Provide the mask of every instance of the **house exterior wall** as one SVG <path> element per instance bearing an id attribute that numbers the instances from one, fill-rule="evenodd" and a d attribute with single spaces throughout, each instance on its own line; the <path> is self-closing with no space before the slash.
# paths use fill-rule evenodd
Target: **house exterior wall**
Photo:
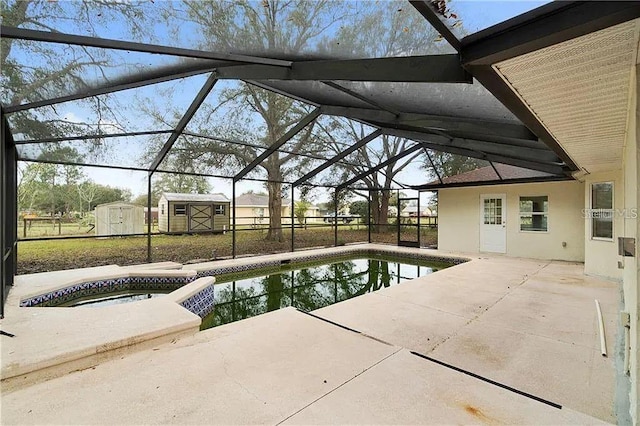
<path id="1" fill-rule="evenodd" d="M 236 225 L 269 225 L 269 211 L 268 206 L 236 206 Z M 305 216 L 309 217 L 308 222 L 321 222 L 321 220 L 318 207 L 312 207 L 306 211 Z M 283 206 L 281 215 L 282 219 L 281 224 L 291 224 L 291 212 L 289 206 Z M 262 221 L 258 220 L 261 210 L 263 214 Z"/>
<path id="2" fill-rule="evenodd" d="M 480 194 L 506 194 L 506 254 L 510 256 L 573 261 L 584 261 L 584 227 L 581 213 L 584 206 L 584 185 L 576 181 L 535 183 L 462 188 L 439 189 L 438 200 L 438 249 L 446 251 L 477 253 L 480 247 Z M 519 196 L 547 195 L 549 201 L 548 232 L 520 232 L 519 205 Z"/>
<path id="3" fill-rule="evenodd" d="M 638 208 L 640 207 L 640 134 L 637 129 L 637 124 L 640 120 L 640 105 L 638 105 L 638 80 L 640 76 L 640 71 L 637 66 L 632 81 L 632 96 L 628 118 L 627 132 L 623 156 L 624 200 L 624 210 L 623 236 L 635 238 L 636 242 L 636 257 L 622 257 L 624 266 L 623 273 L 623 285 L 624 309 L 630 316 L 631 327 L 630 331 L 629 354 L 631 385 L 630 394 L 630 413 L 634 424 L 638 424 L 640 413 L 640 404 L 638 400 L 640 392 L 639 376 L 640 340 L 640 332 L 639 328 L 640 320 L 640 293 L 637 288 L 640 283 L 640 221 Z"/>
<path id="4" fill-rule="evenodd" d="M 236 206 L 236 225 L 245 225 L 262 224 L 260 225 L 268 224 L 269 212 L 268 207 Z M 263 214 L 262 216 L 262 220 L 259 220 L 261 209 Z"/>

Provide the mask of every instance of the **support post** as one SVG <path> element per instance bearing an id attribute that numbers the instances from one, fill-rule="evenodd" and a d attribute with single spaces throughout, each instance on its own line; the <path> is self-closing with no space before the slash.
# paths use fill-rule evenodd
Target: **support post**
<path id="1" fill-rule="evenodd" d="M 336 189 L 334 193 L 334 246 L 337 247 L 338 245 L 338 214 L 338 189 Z"/>
<path id="2" fill-rule="evenodd" d="M 147 255 L 147 264 L 152 262 L 151 237 L 151 222 L 152 224 L 151 215 L 151 208 L 152 204 L 151 201 L 151 197 L 152 177 L 153 173 L 148 174 L 147 197 Z"/>
<path id="3" fill-rule="evenodd" d="M 401 242 L 400 234 L 401 230 L 400 223 L 400 200 L 399 196 L 400 192 L 401 191 L 397 190 L 397 225 L 397 245 L 400 246 L 400 240 Z"/>
<path id="4" fill-rule="evenodd" d="M 0 319 L 4 317 L 4 304 L 9 291 L 9 287 L 13 286 L 15 276 L 17 269 L 17 257 L 18 223 L 17 212 L 18 207 L 17 200 L 17 152 L 14 140 L 3 110 L 0 110 L 0 117 L 0 192 L 0 309 Z"/>
<path id="5" fill-rule="evenodd" d="M 290 213 L 291 219 L 291 252 L 295 251 L 294 228 L 295 230 L 294 221 L 295 216 L 294 213 L 294 186 L 292 183 L 291 190 L 291 209 Z"/>
<path id="6" fill-rule="evenodd" d="M 372 220 L 371 215 L 371 202 L 372 204 L 371 196 L 371 192 L 369 189 L 367 193 L 368 194 L 367 201 L 368 199 L 367 210 L 367 223 L 368 239 L 368 243 L 371 243 L 371 224 Z"/>
<path id="7" fill-rule="evenodd" d="M 421 245 L 421 226 L 420 221 L 421 217 L 420 198 L 421 193 L 422 192 L 418 191 L 417 213 L 418 221 L 417 219 L 418 233 L 418 246 L 420 249 Z"/>
<path id="8" fill-rule="evenodd" d="M 235 259 L 236 257 L 236 183 L 234 179 L 232 182 L 232 226 L 231 233 L 232 231 L 232 258 Z"/>

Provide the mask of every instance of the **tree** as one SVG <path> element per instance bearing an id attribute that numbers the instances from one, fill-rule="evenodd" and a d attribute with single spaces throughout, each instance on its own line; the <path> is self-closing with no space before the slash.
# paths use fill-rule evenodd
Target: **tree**
<path id="1" fill-rule="evenodd" d="M 159 199 L 159 197 L 163 192 L 180 193 L 208 194 L 211 190 L 211 185 L 205 176 L 200 176 L 181 174 L 158 173 L 159 178 L 152 182 L 152 194 Z"/>
<path id="2" fill-rule="evenodd" d="M 184 10 L 177 10 L 168 22 L 175 25 L 174 18 L 186 14 L 190 22 L 203 36 L 200 47 L 209 50 L 224 52 L 238 52 L 274 55 L 300 55 L 321 38 L 340 17 L 347 13 L 344 6 L 326 0 L 293 2 L 277 0 L 265 0 L 261 2 L 211 0 L 195 2 L 183 2 Z M 206 164 L 234 174 L 258 156 L 260 148 L 269 147 L 312 110 L 310 106 L 278 94 L 241 82 L 224 90 L 220 96 L 221 104 L 214 108 L 205 104 L 201 122 L 194 123 L 199 133 L 211 136 L 225 135 L 226 140 L 219 139 L 214 141 L 185 136 L 179 143 L 179 151 Z M 283 190 L 282 181 L 294 171 L 303 170 L 309 160 L 292 154 L 275 152 L 258 166 L 266 174 L 270 225 L 266 240 L 283 241 L 281 221 Z M 291 143 L 290 152 L 314 152 L 313 123 L 301 131 Z M 241 150 L 227 141 L 231 139 L 251 141 L 259 147 L 245 145 Z"/>
<path id="3" fill-rule="evenodd" d="M 311 205 L 311 203 L 310 202 L 303 199 L 294 203 L 294 213 L 297 219 L 299 224 L 304 224 L 307 210 L 308 210 Z"/>
<path id="4" fill-rule="evenodd" d="M 447 177 L 470 171 L 487 165 L 487 162 L 482 160 L 438 151 L 429 151 L 431 161 L 425 157 L 423 163 L 423 168 L 429 172 L 432 178 L 437 178 L 438 174 L 441 177 Z"/>
<path id="5" fill-rule="evenodd" d="M 407 207 L 407 202 L 403 201 L 399 203 L 399 198 L 405 198 L 407 195 L 403 192 L 398 192 L 400 193 L 394 192 L 390 197 L 389 202 L 389 206 L 392 206 L 398 208 L 398 212 L 399 211 L 405 210 L 403 209 Z"/>
<path id="6" fill-rule="evenodd" d="M 49 188 L 47 184 L 41 180 L 42 169 L 49 165 L 38 163 L 19 163 L 18 168 L 18 188 L 17 192 L 18 204 L 18 210 L 25 212 L 32 212 L 37 209 L 37 201 L 46 197 L 47 192 Z"/>
<path id="7" fill-rule="evenodd" d="M 98 194 L 91 207 L 93 209 L 95 205 L 118 201 L 129 202 L 132 197 L 131 191 L 127 188 L 122 188 L 114 187 L 106 185 L 98 185 Z"/>
<path id="8" fill-rule="evenodd" d="M 47 148 L 40 154 L 39 159 L 45 159 L 59 163 L 29 163 L 24 166 L 18 190 L 19 209 L 44 211 L 51 215 L 59 213 L 67 214 L 76 207 L 78 199 L 76 187 L 85 176 L 80 167 L 66 163 L 72 163 L 78 161 L 78 153 L 74 148 L 55 145 Z"/>
<path id="9" fill-rule="evenodd" d="M 386 165 L 377 173 L 372 173 L 365 176 L 361 180 L 368 189 L 371 199 L 371 218 L 374 225 L 372 229 L 375 232 L 384 232 L 388 219 L 392 184 L 395 177 L 422 154 L 418 152 Z M 345 172 L 343 176 L 334 176 L 337 182 L 346 180 L 348 176 L 357 175 L 367 172 L 377 165 L 409 148 L 414 142 L 407 139 L 387 135 L 383 135 L 354 153 L 349 164 L 343 166 Z M 361 123 L 356 123 L 350 120 L 334 119 L 330 126 L 324 130 L 330 142 L 329 147 L 337 154 L 343 150 L 345 140 L 355 143 L 366 136 L 371 131 Z"/>
<path id="10" fill-rule="evenodd" d="M 439 34 L 417 14 L 403 13 L 407 3 L 393 2 L 383 2 L 383 7 L 388 7 L 382 15 L 377 2 L 366 2 L 365 10 L 361 12 L 358 25 L 341 27 L 338 34 L 343 49 L 360 52 L 365 57 L 384 57 L 414 55 L 432 53 L 444 53 L 445 45 L 437 42 Z M 417 153 L 387 165 L 377 173 L 373 173 L 363 178 L 362 182 L 370 190 L 371 200 L 371 213 L 374 224 L 374 232 L 382 231 L 388 222 L 389 201 L 394 178 L 421 154 Z M 346 174 L 340 177 L 336 181 L 344 180 L 346 176 L 364 173 L 373 167 L 407 149 L 413 142 L 403 138 L 383 135 L 356 152 L 352 157 L 349 166 L 345 166 Z M 372 129 L 359 123 L 343 119 L 333 119 L 323 127 L 331 148 L 336 155 L 345 149 L 345 142 L 352 144 L 365 137 Z M 393 91 L 398 92 L 403 90 L 403 83 L 394 83 Z M 382 90 L 392 90 L 382 84 L 378 87 Z"/>
<path id="11" fill-rule="evenodd" d="M 370 220 L 369 215 L 369 205 L 368 201 L 360 200 L 351 202 L 349 206 L 349 210 L 351 215 L 356 215 L 360 216 L 365 224 L 368 224 Z"/>
<path id="12" fill-rule="evenodd" d="M 134 204 L 146 207 L 148 203 L 148 197 L 146 193 L 145 194 L 141 194 L 134 198 L 131 202 Z M 160 195 L 156 193 L 152 192 L 151 197 L 151 205 L 154 207 L 158 206 Z"/>
<path id="13" fill-rule="evenodd" d="M 52 98 L 86 89 L 91 86 L 90 76 L 100 73 L 105 77 L 108 73 L 106 69 L 116 67 L 120 61 L 112 60 L 113 53 L 106 50 L 19 40 L 2 37 L 0 41 L 0 67 L 2 71 L 1 81 L 3 89 L 0 96 L 4 105 L 18 104 Z M 8 0 L 3 2 L 1 9 L 3 25 L 29 28 L 46 31 L 64 31 L 72 27 L 74 32 L 96 35 L 96 28 L 117 25 L 121 31 L 139 35 L 148 30 L 152 14 L 146 6 L 146 1 L 133 4 L 129 2 L 91 1 L 62 2 L 43 0 Z M 12 129 L 15 134 L 22 134 L 29 138 L 63 137 L 71 133 L 99 133 L 101 123 L 82 123 L 58 117 L 54 109 L 41 109 L 23 111 L 12 114 Z M 94 110 L 100 118 L 108 108 L 104 97 L 86 99 L 83 104 Z"/>
<path id="14" fill-rule="evenodd" d="M 242 0 L 226 1 L 213 0 L 183 3 L 166 22 L 173 25 L 185 16 L 196 33 L 202 34 L 201 48 L 213 51 L 275 56 L 282 58 L 303 58 L 311 55 L 323 57 L 380 57 L 426 53 L 437 34 L 419 14 L 406 12 L 409 8 L 405 2 L 353 2 L 265 0 L 259 3 Z M 247 145 L 240 149 L 227 140 L 250 141 L 260 147 L 270 146 L 292 126 L 311 110 L 309 106 L 250 84 L 240 83 L 222 90 L 220 105 L 202 113 L 199 121 L 194 119 L 198 133 L 219 139 L 208 141 L 190 136 L 182 138 L 177 146 L 179 150 L 204 163 L 229 172 L 237 171 L 251 162 L 259 153 L 259 148 Z M 282 152 L 275 152 L 258 166 L 266 175 L 269 198 L 270 226 L 266 239 L 282 241 L 281 219 L 282 181 L 293 174 L 300 175 L 311 163 L 310 159 Z M 290 152 L 313 154 L 325 151 L 312 123 L 287 145 Z"/>
<path id="15" fill-rule="evenodd" d="M 91 181 L 88 180 L 81 183 L 77 186 L 78 195 L 80 203 L 80 211 L 84 212 L 85 202 L 87 207 L 86 211 L 88 212 L 91 211 L 93 206 L 95 206 L 94 201 L 97 197 L 100 189 L 98 185 Z"/>
<path id="16" fill-rule="evenodd" d="M 336 211 L 336 202 L 337 204 L 337 212 L 345 212 L 348 207 L 350 202 L 351 192 L 347 190 L 342 191 L 338 191 L 336 200 L 336 192 L 331 190 L 330 195 L 330 199 L 324 205 L 331 215 Z"/>

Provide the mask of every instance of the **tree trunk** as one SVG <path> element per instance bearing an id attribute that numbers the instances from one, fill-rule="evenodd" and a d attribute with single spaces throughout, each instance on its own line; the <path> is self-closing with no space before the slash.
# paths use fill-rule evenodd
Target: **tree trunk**
<path id="1" fill-rule="evenodd" d="M 389 202 L 391 193 L 389 190 L 383 190 L 381 195 L 380 204 L 380 220 L 382 225 L 387 225 L 388 223 Z"/>
<path id="2" fill-rule="evenodd" d="M 268 172 L 269 180 L 267 185 L 269 200 L 269 227 L 267 235 L 265 239 L 268 241 L 284 242 L 284 239 L 282 231 L 282 185 L 279 176 L 271 176 L 279 173 Z"/>
<path id="3" fill-rule="evenodd" d="M 371 212 L 374 225 L 371 230 L 375 233 L 384 233 L 387 229 L 388 220 L 389 202 L 391 193 L 388 189 L 383 191 L 372 191 Z"/>
<path id="4" fill-rule="evenodd" d="M 275 273 L 270 275 L 264 279 L 263 284 L 264 284 L 267 295 L 266 307 L 268 312 L 280 309 L 282 303 L 282 299 L 284 288 L 283 278 L 282 274 Z"/>

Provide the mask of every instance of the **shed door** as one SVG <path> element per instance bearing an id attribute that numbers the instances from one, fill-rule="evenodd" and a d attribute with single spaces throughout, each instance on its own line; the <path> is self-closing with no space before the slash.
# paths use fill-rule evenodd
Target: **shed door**
<path id="1" fill-rule="evenodd" d="M 480 251 L 485 252 L 506 253 L 506 195 L 502 194 L 485 194 L 480 196 Z"/>
<path id="2" fill-rule="evenodd" d="M 122 229 L 121 210 L 119 207 L 109 207 L 108 212 L 109 230 L 108 235 L 116 235 L 121 234 Z"/>
<path id="3" fill-rule="evenodd" d="M 207 205 L 189 204 L 188 209 L 188 217 L 189 231 L 193 232 L 212 231 L 213 227 L 212 216 L 212 205 Z"/>
<path id="4" fill-rule="evenodd" d="M 132 207 L 122 207 L 121 210 L 121 221 L 120 232 L 123 234 L 134 234 L 134 216 Z"/>

